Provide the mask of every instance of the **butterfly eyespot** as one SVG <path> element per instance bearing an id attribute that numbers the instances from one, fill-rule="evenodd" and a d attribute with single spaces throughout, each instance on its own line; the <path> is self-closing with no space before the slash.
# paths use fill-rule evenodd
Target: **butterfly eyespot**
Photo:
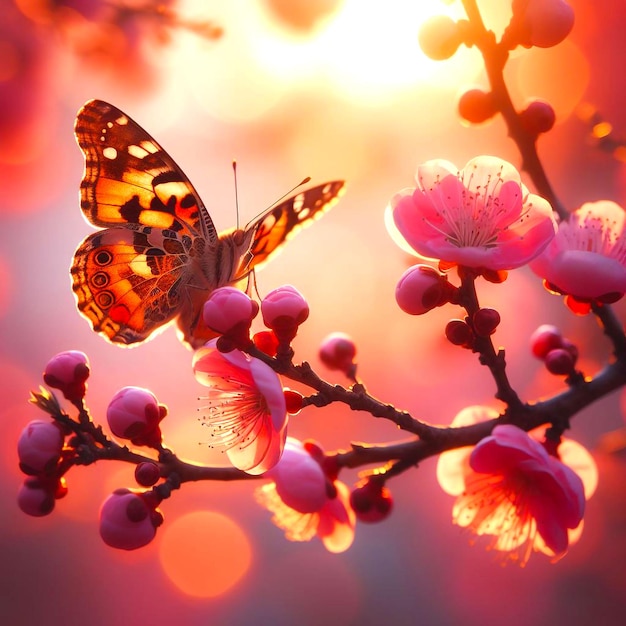
<path id="1" fill-rule="evenodd" d="M 106 309 L 110 307 L 114 301 L 114 297 L 109 291 L 104 291 L 96 295 L 95 298 L 97 303 L 102 309 Z"/>
<path id="2" fill-rule="evenodd" d="M 104 272 L 96 272 L 91 279 L 91 283 L 94 287 L 101 288 L 107 285 L 110 279 L 108 274 Z"/>
<path id="3" fill-rule="evenodd" d="M 93 259 L 96 264 L 100 266 L 105 266 L 110 264 L 113 258 L 112 254 L 106 250 L 102 250 L 95 254 Z"/>

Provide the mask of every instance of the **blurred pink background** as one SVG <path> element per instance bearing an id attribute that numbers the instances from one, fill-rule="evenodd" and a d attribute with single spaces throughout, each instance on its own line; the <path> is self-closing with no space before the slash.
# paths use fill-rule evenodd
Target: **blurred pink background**
<path id="1" fill-rule="evenodd" d="M 395 283 L 409 262 L 384 231 L 383 210 L 391 194 L 411 183 L 418 162 L 443 156 L 460 166 L 477 154 L 495 154 L 520 164 L 500 119 L 472 129 L 459 123 L 455 101 L 465 88 L 486 84 L 477 52 L 463 48 L 448 62 L 426 60 L 416 43 L 419 25 L 439 11 L 458 16 L 461 4 L 429 1 L 295 0 L 169 1 L 179 22 L 166 25 L 163 15 L 112 16 L 99 0 L 2 0 L 0 31 L 0 382 L 3 401 L 0 410 L 0 624 L 63 624 L 438 624 L 485 625 L 622 624 L 626 605 L 626 537 L 625 458 L 597 450 L 602 434 L 623 426 L 617 393 L 590 407 L 573 420 L 571 436 L 594 451 L 601 483 L 588 507 L 582 540 L 555 566 L 537 554 L 524 569 L 504 566 L 450 523 L 452 501 L 436 484 L 434 459 L 392 481 L 396 510 L 384 524 L 358 526 L 353 548 L 340 555 L 328 554 L 319 542 L 290 544 L 253 499 L 254 483 L 187 485 L 161 506 L 166 521 L 151 546 L 129 554 L 103 545 L 96 530 L 99 505 L 114 488 L 133 485 L 132 467 L 107 462 L 69 472 L 67 496 L 46 519 L 28 518 L 14 504 L 21 480 L 14 443 L 27 421 L 44 416 L 27 403 L 28 391 L 38 387 L 46 361 L 57 352 L 74 348 L 88 353 L 92 368 L 87 400 L 95 418 L 102 421 L 109 398 L 123 385 L 148 386 L 170 410 L 163 427 L 166 444 L 185 458 L 208 463 L 222 460 L 200 444 L 203 434 L 196 419 L 200 388 L 191 374 L 191 357 L 171 329 L 137 350 L 121 350 L 97 337 L 76 311 L 68 270 L 75 247 L 90 232 L 77 203 L 83 160 L 72 134 L 75 113 L 88 98 L 106 99 L 129 114 L 158 140 L 191 178 L 219 229 L 233 226 L 236 220 L 231 162 L 238 159 L 240 219 L 244 224 L 307 175 L 316 183 L 345 177 L 349 191 L 331 212 L 300 235 L 256 277 L 261 292 L 292 282 L 309 300 L 312 314 L 295 342 L 296 358 L 309 361 L 333 382 L 345 381 L 323 370 L 316 357 L 318 342 L 332 330 L 348 332 L 358 341 L 360 375 L 372 394 L 429 422 L 447 424 L 465 405 L 493 403 L 494 382 L 471 354 L 445 343 L 442 327 L 458 312 L 445 308 L 419 319 L 402 314 L 394 302 Z M 532 97 L 544 97 L 556 106 L 558 126 L 539 142 L 540 153 L 557 192 L 568 208 L 605 197 L 624 204 L 624 165 L 589 142 L 589 129 L 574 112 L 580 103 L 591 103 L 626 137 L 625 86 L 621 65 L 626 7 L 620 0 L 572 0 L 577 22 L 569 39 L 554 49 L 514 52 L 506 75 L 517 105 Z M 479 294 L 483 305 L 499 309 L 503 319 L 495 341 L 506 347 L 511 380 L 523 399 L 534 400 L 563 388 L 529 356 L 527 337 L 540 323 L 554 323 L 579 344 L 584 372 L 594 374 L 611 352 L 592 318 L 575 318 L 529 271 L 519 270 L 502 285 L 486 285 Z M 318 439 L 326 449 L 346 447 L 350 441 L 394 441 L 400 434 L 391 424 L 334 405 L 322 411 L 306 410 L 291 421 L 291 435 Z M 509 2 L 479 2 L 489 26 L 500 31 L 509 18 Z M 346 472 L 341 478 L 351 484 L 357 477 Z"/>

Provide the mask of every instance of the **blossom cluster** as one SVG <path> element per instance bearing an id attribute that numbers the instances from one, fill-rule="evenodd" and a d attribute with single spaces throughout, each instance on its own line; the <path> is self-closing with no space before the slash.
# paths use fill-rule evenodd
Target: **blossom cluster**
<path id="1" fill-rule="evenodd" d="M 431 425 L 370 395 L 357 374 L 357 346 L 348 334 L 334 331 L 321 342 L 318 355 L 323 365 L 344 375 L 349 385 L 327 384 L 306 361 L 296 365 L 293 341 L 310 314 L 308 301 L 292 284 L 276 288 L 257 302 L 249 293 L 230 285 L 212 291 L 202 309 L 203 323 L 217 336 L 193 354 L 192 372 L 203 389 L 198 413 L 206 445 L 222 449 L 231 466 L 222 468 L 191 466 L 164 446 L 160 427 L 168 412 L 149 389 L 125 387 L 112 396 L 105 415 L 110 436 L 92 420 L 84 401 L 91 366 L 83 352 L 71 351 L 56 355 L 45 368 L 44 383 L 60 391 L 79 413 L 74 420 L 47 389 L 33 395 L 33 401 L 53 419 L 28 423 L 18 442 L 20 467 L 27 477 L 17 497 L 22 511 L 33 516 L 48 515 L 67 490 L 65 476 L 71 468 L 101 460 L 134 462 L 136 487 L 116 489 L 101 506 L 100 535 L 109 546 L 130 551 L 151 543 L 164 519 L 159 506 L 188 480 L 261 480 L 254 497 L 290 541 L 307 541 L 317 536 L 328 551 L 341 553 L 352 545 L 358 523 L 382 522 L 394 511 L 390 482 L 429 457 L 438 455 L 437 478 L 443 490 L 454 498 L 452 521 L 475 535 L 487 537 L 490 548 L 523 566 L 535 551 L 559 560 L 581 535 L 586 502 L 596 489 L 597 471 L 591 454 L 565 434 L 579 408 L 626 384 L 626 336 L 610 305 L 626 295 L 626 221 L 624 209 L 610 199 L 584 203 L 573 212 L 564 211 L 549 187 L 541 187 L 544 170 L 527 172 L 538 191 L 531 193 L 516 166 L 496 156 L 479 155 L 460 168 L 445 159 L 432 159 L 416 168 L 415 185 L 393 194 L 384 213 L 388 232 L 401 249 L 419 259 L 396 282 L 395 298 L 401 310 L 416 317 L 447 306 L 455 311 L 441 332 L 451 344 L 475 353 L 494 378 L 499 405 L 466 407 L 447 428 Z M 614 347 L 613 360 L 593 379 L 579 369 L 579 347 L 554 325 L 542 324 L 529 338 L 529 350 L 566 389 L 547 400 L 523 403 L 508 379 L 503 349 L 496 349 L 492 341 L 502 320 L 498 309 L 480 305 L 479 292 L 483 280 L 498 285 L 521 268 L 529 268 L 550 293 L 565 297 L 566 306 L 577 315 L 595 314 Z M 464 43 L 500 60 L 517 47 L 551 47 L 564 40 L 573 26 L 573 11 L 564 0 L 513 0 L 511 20 L 493 54 L 494 41 L 481 23 L 436 18 L 421 37 L 422 46 L 434 58 L 448 58 Z M 314 439 L 299 440 L 290 435 L 290 424 L 302 410 L 322 408 L 334 402 L 389 420 L 411 437 L 394 444 L 351 443 L 348 450 L 327 451 Z M 501 112 L 524 155 L 541 168 L 534 148 L 537 136 L 551 129 L 555 116 L 549 104 L 536 101 L 517 112 L 495 87 L 492 92 L 470 90 L 460 98 L 459 111 L 463 119 L 477 124 Z M 360 473 L 351 486 L 344 475 L 355 468 Z M 292 380 L 304 392 L 286 387 L 285 379 Z M 252 329 L 261 319 L 265 329 L 254 333 Z"/>

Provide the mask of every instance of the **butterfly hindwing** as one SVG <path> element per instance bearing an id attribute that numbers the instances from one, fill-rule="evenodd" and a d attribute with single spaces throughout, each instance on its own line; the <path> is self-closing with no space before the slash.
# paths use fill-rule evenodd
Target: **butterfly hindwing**
<path id="1" fill-rule="evenodd" d="M 105 227 L 118 224 L 133 223 L 191 234 L 202 234 L 209 241 L 217 240 L 217 232 L 197 193 L 185 175 L 172 159 L 148 133 L 116 107 L 99 100 L 91 100 L 78 113 L 75 126 L 76 138 L 85 157 L 85 172 L 81 187 L 81 207 L 87 219 L 96 226 Z"/>
<path id="2" fill-rule="evenodd" d="M 71 272 L 78 309 L 92 324 L 94 331 L 99 332 L 115 343 L 132 344 L 145 340 L 157 329 L 176 317 L 186 296 L 185 288 L 189 281 L 190 270 L 189 255 L 193 253 L 191 239 L 173 232 L 136 225 L 133 229 L 127 226 L 114 227 L 96 232 L 87 237 L 77 250 Z"/>

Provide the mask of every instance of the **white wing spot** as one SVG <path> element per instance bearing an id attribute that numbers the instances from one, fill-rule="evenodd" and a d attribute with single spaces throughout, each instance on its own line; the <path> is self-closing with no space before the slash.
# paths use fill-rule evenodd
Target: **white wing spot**
<path id="1" fill-rule="evenodd" d="M 117 159 L 117 151 L 115 148 L 111 147 L 105 147 L 103 151 L 103 156 L 108 159 L 113 160 Z"/>

